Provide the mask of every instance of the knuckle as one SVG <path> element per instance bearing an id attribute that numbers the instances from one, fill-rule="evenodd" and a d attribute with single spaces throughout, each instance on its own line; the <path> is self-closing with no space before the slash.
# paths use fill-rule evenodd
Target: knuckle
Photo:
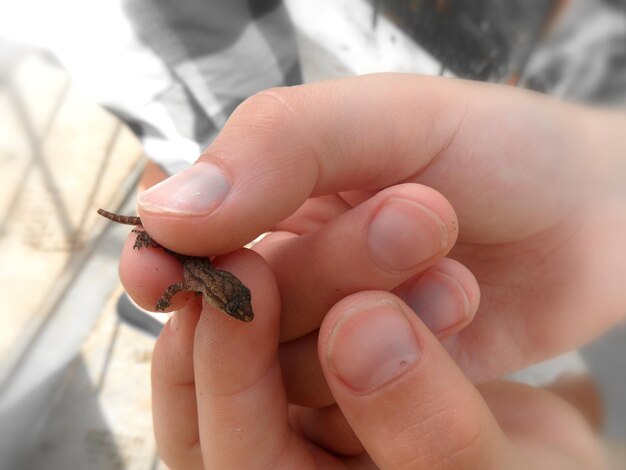
<path id="1" fill-rule="evenodd" d="M 474 421 L 472 422 L 467 422 L 457 425 L 451 432 L 454 437 L 444 449 L 440 456 L 440 468 L 461 468 L 469 464 L 474 468 L 487 468 L 487 449 L 485 445 L 484 433 L 484 428 L 481 421 Z"/>
<path id="2" fill-rule="evenodd" d="M 244 100 L 235 110 L 229 123 L 230 126 L 243 127 L 257 131 L 263 131 L 276 133 L 288 127 L 293 120 L 293 114 L 291 103 L 291 93 L 285 88 L 272 88 L 258 93 Z"/>
<path id="3" fill-rule="evenodd" d="M 474 404 L 466 404 L 466 406 L 459 404 L 455 406 L 439 407 L 433 410 L 429 415 L 413 425 L 400 432 L 394 439 L 397 443 L 405 443 L 414 451 L 396 455 L 391 468 L 403 469 L 408 468 L 443 469 L 470 468 L 489 468 L 489 448 L 485 443 L 485 430 L 483 418 Z"/>
<path id="4" fill-rule="evenodd" d="M 446 438 L 434 449 L 437 457 L 437 468 L 459 468 L 469 464 L 474 468 L 487 468 L 488 447 L 486 445 L 484 418 L 482 411 L 475 403 L 467 403 L 449 409 L 441 429 L 441 438 Z"/>

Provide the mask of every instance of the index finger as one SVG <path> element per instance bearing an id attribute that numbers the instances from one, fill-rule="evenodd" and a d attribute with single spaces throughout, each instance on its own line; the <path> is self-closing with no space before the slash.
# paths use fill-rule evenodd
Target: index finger
<path id="1" fill-rule="evenodd" d="M 461 219 L 480 212 L 497 221 L 500 215 L 515 221 L 521 210 L 509 206 L 523 203 L 532 206 L 539 194 L 536 174 L 546 173 L 543 168 L 518 173 L 528 176 L 529 185 L 518 184 L 515 164 L 496 179 L 497 183 L 486 197 L 475 197 L 475 187 L 492 179 L 498 168 L 488 156 L 501 157 L 505 149 L 517 143 L 503 141 L 502 135 L 512 134 L 525 144 L 523 165 L 534 141 L 511 125 L 521 120 L 544 134 L 556 126 L 545 124 L 557 121 L 546 115 L 545 98 L 503 87 L 455 80 L 397 74 L 382 74 L 336 80 L 297 87 L 267 90 L 247 100 L 235 111 L 219 136 L 194 165 L 142 194 L 138 200 L 143 224 L 159 243 L 179 252 L 196 255 L 217 254 L 242 246 L 293 213 L 309 197 L 351 190 L 376 190 L 404 181 L 421 180 L 441 191 L 455 205 L 458 201 Z M 516 198 L 509 198 L 501 211 L 492 202 L 503 200 L 494 191 L 510 191 L 510 185 L 517 185 Z M 497 233 L 502 223 L 487 224 L 484 233 Z M 552 165 L 554 159 L 537 157 L 539 165 Z M 528 229 L 527 221 L 508 230 Z M 437 162 L 437 170 L 427 174 L 427 166 Z M 518 113 L 511 118 L 511 109 Z"/>

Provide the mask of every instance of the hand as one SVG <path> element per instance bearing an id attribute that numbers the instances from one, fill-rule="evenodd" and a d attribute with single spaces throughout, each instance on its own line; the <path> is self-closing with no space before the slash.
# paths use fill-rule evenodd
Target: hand
<path id="1" fill-rule="evenodd" d="M 316 357 L 316 330 L 331 306 L 350 293 L 370 289 L 395 290 L 437 331 L 449 353 L 473 382 L 481 382 L 582 345 L 624 318 L 626 295 L 621 281 L 626 277 L 626 203 L 624 173 L 624 115 L 576 107 L 525 91 L 505 87 L 408 75 L 374 75 L 264 92 L 246 101 L 234 114 L 224 130 L 192 169 L 176 176 L 140 197 L 140 212 L 146 228 L 158 242 L 178 251 L 198 255 L 228 252 L 270 228 L 281 230 L 256 247 L 269 262 L 278 280 L 282 303 L 281 332 L 284 374 L 292 402 L 318 406 L 331 404 Z M 120 270 L 127 290 L 143 306 L 150 308 L 163 289 L 180 275 L 179 270 L 148 270 L 127 251 Z M 397 198 L 420 208 L 395 211 L 412 221 L 394 233 L 413 228 L 408 241 L 387 232 L 381 255 L 391 264 L 382 263 L 366 235 L 375 214 Z M 453 306 L 424 308 L 428 293 L 438 288 L 450 295 L 435 298 L 457 299 Z M 467 268 L 476 276 L 482 297 L 476 320 L 463 329 L 474 313 L 479 291 Z M 449 258 L 443 258 L 452 247 L 457 234 L 455 215 L 446 200 L 454 207 L 460 229 L 457 242 Z M 432 243 L 438 229 L 444 243 Z"/>
<path id="2" fill-rule="evenodd" d="M 330 305 L 351 292 L 369 288 L 389 290 L 394 281 L 410 301 L 414 290 L 421 299 L 418 273 L 449 261 L 455 269 L 446 273 L 462 302 L 436 312 L 471 315 L 477 290 L 460 263 L 443 258 L 456 236 L 454 218 L 435 192 L 428 198 L 422 186 L 408 185 L 420 194 L 397 194 L 438 215 L 448 239 L 442 251 L 423 252 L 423 260 L 405 269 L 386 269 L 396 276 L 385 276 L 363 236 L 374 214 L 389 203 L 388 191 L 407 191 L 406 185 L 377 193 L 374 189 L 400 182 L 423 182 L 440 190 L 454 204 L 462 230 L 453 255 L 473 269 L 484 293 L 478 319 L 443 343 L 472 382 L 480 382 L 585 342 L 623 317 L 625 295 L 618 282 L 624 275 L 624 194 L 611 189 L 623 187 L 619 138 L 624 116 L 579 109 L 517 90 L 451 81 L 430 80 L 406 76 L 374 76 L 285 90 L 269 91 L 245 103 L 203 159 L 217 163 L 228 175 L 229 184 L 220 183 L 220 174 L 203 163 L 142 198 L 141 216 L 152 235 L 162 244 L 193 255 L 227 251 L 272 225 L 306 235 L 281 239 L 282 233 L 259 245 L 277 277 L 282 301 L 282 338 L 292 340 L 280 349 L 298 351 L 295 361 L 283 361 L 285 382 L 294 402 L 323 406 L 333 395 L 320 392 L 324 385 L 321 367 L 315 367 L 316 328 Z M 162 267 L 166 259 L 141 255 L 139 261 L 126 251 L 121 270 L 122 278 L 134 268 L 146 272 L 125 278 L 126 289 L 143 305 L 151 307 L 163 288 L 181 274 L 176 269 L 146 270 L 145 260 Z M 363 255 L 355 271 L 338 269 L 353 240 L 370 249 L 349 251 L 347 255 Z M 335 250 L 328 243 L 328 233 L 341 234 L 346 241 Z M 438 223 L 424 226 L 418 233 L 429 234 Z M 345 281 L 347 272 L 357 279 L 355 286 Z M 291 380 L 299 374 L 311 377 L 308 381 Z M 395 262 L 393 246 L 385 253 Z M 618 175 L 613 186 L 608 175 Z M 307 196 L 320 197 L 303 203 Z M 442 318 L 435 314 L 432 325 Z"/>
<path id="3" fill-rule="evenodd" d="M 569 406 L 548 393 L 512 383 L 492 382 L 474 388 L 430 331 L 400 299 L 386 292 L 372 291 L 351 295 L 333 307 L 320 327 L 319 356 L 325 378 L 340 408 L 331 407 L 315 410 L 288 404 L 277 353 L 280 319 L 280 300 L 278 287 L 269 266 L 253 251 L 241 250 L 218 259 L 218 268 L 231 270 L 251 288 L 256 319 L 251 323 L 241 323 L 205 304 L 202 311 L 197 299 L 173 315 L 157 341 L 153 358 L 153 416 L 160 456 L 172 469 L 219 468 L 325 468 L 426 468 L 523 468 L 544 469 L 602 468 L 603 461 L 599 446 L 582 419 Z"/>

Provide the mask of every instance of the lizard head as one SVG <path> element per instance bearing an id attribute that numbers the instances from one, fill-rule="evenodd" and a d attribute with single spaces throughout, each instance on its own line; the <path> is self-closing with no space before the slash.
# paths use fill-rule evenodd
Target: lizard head
<path id="1" fill-rule="evenodd" d="M 251 305 L 251 298 L 250 291 L 242 285 L 242 287 L 246 290 L 241 292 L 237 295 L 230 298 L 225 305 L 224 311 L 229 315 L 243 322 L 249 322 L 253 320 L 254 316 Z"/>

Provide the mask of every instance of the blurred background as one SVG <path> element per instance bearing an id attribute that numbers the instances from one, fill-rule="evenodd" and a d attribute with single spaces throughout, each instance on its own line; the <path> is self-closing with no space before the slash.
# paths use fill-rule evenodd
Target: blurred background
<path id="1" fill-rule="evenodd" d="M 152 436 L 149 372 L 153 343 L 165 318 L 138 311 L 124 295 L 117 277 L 117 260 L 128 229 L 97 218 L 97 207 L 133 215 L 137 187 L 188 166 L 213 139 L 234 108 L 248 96 L 269 87 L 379 71 L 397 71 L 468 78 L 525 87 L 568 100 L 626 109 L 626 0 L 478 0 L 471 2 L 447 0 L 232 0 L 113 0 L 100 2 L 26 0 L 0 3 L 0 222 L 0 469 L 162 469 Z M 512 379 L 576 391 L 568 398 L 580 406 L 590 423 L 603 435 L 616 468 L 626 468 L 626 326 L 622 326 L 583 349 L 513 375 Z"/>

